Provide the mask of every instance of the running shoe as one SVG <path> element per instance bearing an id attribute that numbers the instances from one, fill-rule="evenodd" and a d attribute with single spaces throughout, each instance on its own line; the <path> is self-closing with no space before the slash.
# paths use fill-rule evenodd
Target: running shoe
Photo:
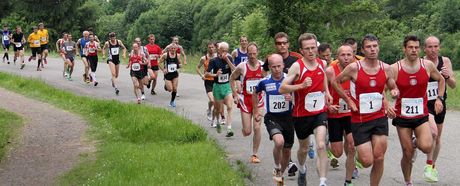
<path id="1" fill-rule="evenodd" d="M 25 65 L 26 64 L 21 64 L 20 70 L 21 68 L 21 70 L 24 69 Z"/>
<path id="2" fill-rule="evenodd" d="M 210 124 L 211 128 L 216 128 L 217 124 L 216 126 L 215 121 L 211 121 Z"/>
<path id="3" fill-rule="evenodd" d="M 137 103 L 140 104 L 141 104 L 141 99 L 139 98 L 137 98 Z"/>
<path id="4" fill-rule="evenodd" d="M 37 71 L 43 71 L 39 68 L 37 68 Z"/>
<path id="5" fill-rule="evenodd" d="M 47 64 L 47 59 L 45 57 L 44 62 L 44 64 Z"/>
<path id="6" fill-rule="evenodd" d="M 359 178 L 359 171 L 355 166 L 355 170 L 354 168 L 352 175 L 352 179 L 355 179 Z"/>
<path id="7" fill-rule="evenodd" d="M 151 85 L 151 80 L 149 80 L 147 86 L 146 84 L 147 89 L 150 89 Z"/>
<path id="8" fill-rule="evenodd" d="M 288 176 L 290 177 L 295 176 L 295 172 L 296 173 L 298 169 L 296 165 L 296 163 L 295 163 L 291 161 L 290 160 L 288 167 Z"/>
<path id="9" fill-rule="evenodd" d="M 32 56 L 31 56 L 28 58 L 28 62 L 30 62 L 32 60 Z"/>
<path id="10" fill-rule="evenodd" d="M 221 117 L 220 121 L 219 121 L 221 125 L 225 125 L 226 124 L 226 120 L 225 117 Z"/>
<path id="11" fill-rule="evenodd" d="M 170 102 L 169 106 L 175 108 L 176 107 L 176 103 L 177 102 L 173 101 L 171 102 Z"/>
<path id="12" fill-rule="evenodd" d="M 330 161 L 330 166 L 331 164 L 332 168 L 336 168 L 339 167 L 339 162 L 337 158 L 333 155 L 330 149 L 327 150 L 327 155 Z"/>
<path id="13" fill-rule="evenodd" d="M 313 143 L 310 143 L 308 151 L 308 155 L 310 159 L 314 159 L 315 155 L 314 146 L 313 148 Z"/>
<path id="14" fill-rule="evenodd" d="M 96 80 L 94 83 L 94 86 L 97 86 L 98 84 L 98 82 Z"/>
<path id="15" fill-rule="evenodd" d="M 306 176 L 306 172 L 304 173 L 299 172 L 298 181 L 297 179 L 298 185 L 299 186 L 306 186 L 307 184 Z"/>
<path id="16" fill-rule="evenodd" d="M 151 93 L 151 95 L 156 95 L 156 93 L 152 88 Z"/>
<path id="17" fill-rule="evenodd" d="M 434 172 L 432 166 L 433 165 L 426 165 L 424 168 L 424 174 L 423 176 L 425 181 L 428 182 L 435 182 L 435 177 L 434 179 L 433 172 Z"/>
<path id="18" fill-rule="evenodd" d="M 255 163 L 253 164 L 260 163 L 260 160 L 257 155 L 253 154 L 254 155 L 251 155 L 250 159 L 250 163 Z"/>
<path id="19" fill-rule="evenodd" d="M 142 100 L 145 100 L 146 98 L 144 94 L 142 94 L 141 97 Z"/>
<path id="20" fill-rule="evenodd" d="M 234 134 L 232 130 L 233 129 L 228 129 L 227 132 L 226 137 L 232 137 Z"/>
<path id="21" fill-rule="evenodd" d="M 119 95 L 119 91 L 120 93 L 119 89 L 115 88 L 115 94 L 118 95 Z"/>
<path id="22" fill-rule="evenodd" d="M 345 182 L 344 185 L 345 186 L 353 186 L 353 183 L 349 183 Z"/>
<path id="23" fill-rule="evenodd" d="M 208 120 L 212 120 L 212 114 L 211 110 L 208 109 L 207 112 L 207 118 Z"/>
<path id="24" fill-rule="evenodd" d="M 413 182 L 411 180 L 410 182 L 406 182 L 405 185 L 406 186 L 413 186 Z"/>
<path id="25" fill-rule="evenodd" d="M 275 168 L 274 171 L 274 176 L 273 178 L 277 186 L 278 185 L 282 185 L 280 186 L 284 185 L 284 180 L 281 170 L 279 168 Z"/>
<path id="26" fill-rule="evenodd" d="M 436 168 L 433 168 L 432 171 L 432 178 L 433 182 L 438 182 L 438 172 Z"/>
<path id="27" fill-rule="evenodd" d="M 7 64 L 10 64 L 10 61 L 8 61 Z"/>
<path id="28" fill-rule="evenodd" d="M 364 167 L 360 162 L 358 158 L 358 154 L 356 152 L 355 157 L 355 167 L 361 169 L 365 168 Z"/>

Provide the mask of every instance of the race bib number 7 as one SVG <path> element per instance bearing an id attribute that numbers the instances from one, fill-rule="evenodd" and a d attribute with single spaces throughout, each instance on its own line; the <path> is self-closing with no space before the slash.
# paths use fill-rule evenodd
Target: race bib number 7
<path id="1" fill-rule="evenodd" d="M 278 113 L 285 112 L 289 110 L 289 102 L 285 100 L 285 96 L 283 95 L 266 95 L 269 96 L 269 108 L 268 108 L 270 113 Z"/>
<path id="2" fill-rule="evenodd" d="M 382 107 L 383 99 L 383 95 L 379 93 L 365 93 L 359 95 L 359 103 L 360 107 L 359 109 L 361 114 L 366 114 L 373 113 L 379 111 Z"/>
<path id="3" fill-rule="evenodd" d="M 436 82 L 428 82 L 427 90 L 427 94 L 428 100 L 435 100 L 438 96 L 439 91 L 438 88 L 438 82 L 434 81 Z"/>
<path id="4" fill-rule="evenodd" d="M 325 96 L 323 92 L 320 91 L 316 92 L 308 93 L 305 98 L 305 109 L 310 112 L 318 111 L 324 108 L 325 104 Z"/>

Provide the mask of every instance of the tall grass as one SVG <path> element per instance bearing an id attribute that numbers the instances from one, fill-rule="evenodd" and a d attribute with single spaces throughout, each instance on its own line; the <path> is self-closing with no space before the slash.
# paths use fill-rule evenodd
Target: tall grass
<path id="1" fill-rule="evenodd" d="M 15 114 L 7 111 L 3 109 L 0 109 L 0 160 L 3 158 L 7 150 L 7 148 L 10 143 L 16 136 L 19 130 L 18 130 L 22 124 L 22 118 Z"/>
<path id="2" fill-rule="evenodd" d="M 82 163 L 60 179 L 60 184 L 65 185 L 193 185 L 243 185 L 243 176 L 231 168 L 226 161 L 224 152 L 218 148 L 216 143 L 208 139 L 205 131 L 188 120 L 181 118 L 166 110 L 142 105 L 123 103 L 116 101 L 100 100 L 75 95 L 71 93 L 48 86 L 43 81 L 23 78 L 13 75 L 0 73 L 0 86 L 39 100 L 51 103 L 63 109 L 78 113 L 84 117 L 92 127 L 90 133 L 98 141 L 95 159 L 88 156 L 82 159 Z"/>

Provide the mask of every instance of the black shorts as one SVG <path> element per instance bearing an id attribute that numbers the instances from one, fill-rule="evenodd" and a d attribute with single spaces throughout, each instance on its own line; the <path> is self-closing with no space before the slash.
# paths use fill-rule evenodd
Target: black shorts
<path id="1" fill-rule="evenodd" d="M 41 54 L 41 48 L 39 47 L 31 47 L 32 57 L 36 57 L 38 55 L 36 54 Z"/>
<path id="2" fill-rule="evenodd" d="M 145 72 L 144 74 L 143 70 L 136 71 L 130 70 L 130 75 L 131 77 L 135 77 L 140 80 L 141 78 L 142 80 L 145 76 Z"/>
<path id="3" fill-rule="evenodd" d="M 16 45 L 13 45 L 13 48 L 14 52 L 18 51 L 23 50 L 24 46 L 23 47 L 22 43 L 20 47 L 16 47 Z"/>
<path id="4" fill-rule="evenodd" d="M 267 113 L 264 118 L 264 122 L 267 130 L 269 134 L 269 139 L 272 140 L 272 137 L 276 134 L 282 134 L 282 135 L 284 139 L 284 148 L 290 148 L 293 146 L 294 142 L 294 128 L 292 122 L 292 116 L 288 115 L 282 116 L 284 115 L 275 115 L 268 113 Z"/>
<path id="5" fill-rule="evenodd" d="M 96 72 L 97 68 L 98 60 L 98 56 L 86 56 L 87 59 L 89 63 L 91 70 L 91 72 Z"/>
<path id="6" fill-rule="evenodd" d="M 74 64 L 74 57 L 72 56 L 65 56 L 65 58 L 70 60 L 72 64 L 73 62 Z"/>
<path id="7" fill-rule="evenodd" d="M 365 122 L 359 123 L 352 123 L 351 126 L 353 137 L 355 147 L 356 146 L 360 145 L 369 141 L 371 141 L 372 135 L 383 135 L 388 136 L 388 118 L 385 116 L 380 118 Z"/>
<path id="8" fill-rule="evenodd" d="M 7 44 L 2 43 L 3 49 L 8 49 L 9 50 L 11 43 Z"/>
<path id="9" fill-rule="evenodd" d="M 41 44 L 41 45 L 40 49 L 41 47 L 41 52 L 44 52 L 44 50 L 48 50 L 48 44 Z"/>
<path id="10" fill-rule="evenodd" d="M 328 125 L 329 141 L 332 142 L 339 142 L 343 141 L 344 131 L 346 135 L 347 135 L 351 133 L 351 116 L 344 116 L 346 117 L 336 118 L 328 118 Z"/>
<path id="11" fill-rule="evenodd" d="M 214 81 L 212 80 L 205 80 L 204 83 L 205 88 L 206 92 L 207 93 L 212 92 L 213 88 Z"/>
<path id="12" fill-rule="evenodd" d="M 295 131 L 298 139 L 301 140 L 305 139 L 310 135 L 314 133 L 314 129 L 318 127 L 319 126 L 327 126 L 327 114 L 328 113 L 324 112 L 313 116 L 297 117 L 293 117 Z"/>
<path id="13" fill-rule="evenodd" d="M 435 100 L 432 100 L 427 102 L 427 106 L 429 113 L 433 115 L 435 120 L 435 123 L 438 124 L 443 124 L 445 119 L 446 111 L 446 104 L 445 99 L 443 102 L 442 100 L 443 106 L 443 110 L 438 114 L 435 113 L 434 104 L 435 104 Z"/>
<path id="14" fill-rule="evenodd" d="M 155 66 L 151 66 L 151 68 L 150 69 L 154 71 L 158 71 L 159 70 L 159 66 L 157 65 Z"/>
<path id="15" fill-rule="evenodd" d="M 167 80 L 171 81 L 176 78 L 178 78 L 179 75 L 177 71 L 169 73 L 167 73 L 164 75 L 164 79 Z"/>
<path id="16" fill-rule="evenodd" d="M 424 117 L 412 119 L 408 119 L 397 117 L 392 120 L 392 125 L 395 126 L 406 128 L 409 128 L 414 129 L 423 124 L 429 121 L 429 116 L 424 116 Z"/>
<path id="17" fill-rule="evenodd" d="M 120 61 L 118 57 L 117 58 L 109 59 L 108 58 L 107 63 L 108 65 L 110 61 L 111 62 L 115 65 L 119 65 L 120 63 Z"/>

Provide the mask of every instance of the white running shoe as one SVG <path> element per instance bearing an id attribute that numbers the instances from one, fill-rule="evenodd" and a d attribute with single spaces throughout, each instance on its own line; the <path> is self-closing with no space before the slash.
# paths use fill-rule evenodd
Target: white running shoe
<path id="1" fill-rule="evenodd" d="M 142 93 L 141 99 L 144 100 L 146 99 L 145 95 L 143 94 Z"/>

